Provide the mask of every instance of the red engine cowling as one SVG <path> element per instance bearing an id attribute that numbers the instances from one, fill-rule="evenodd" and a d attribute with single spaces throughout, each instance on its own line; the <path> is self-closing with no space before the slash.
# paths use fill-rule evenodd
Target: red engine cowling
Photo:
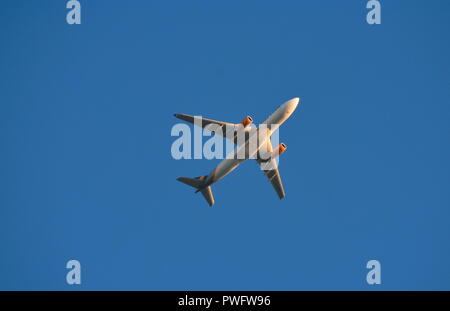
<path id="1" fill-rule="evenodd" d="M 253 123 L 253 119 L 249 116 L 247 116 L 241 121 L 241 125 L 242 124 L 244 128 L 252 124 Z"/>
<path id="2" fill-rule="evenodd" d="M 276 157 L 280 155 L 285 152 L 285 151 L 287 148 L 286 144 L 282 143 L 278 145 L 275 149 L 272 154 L 272 157 Z"/>

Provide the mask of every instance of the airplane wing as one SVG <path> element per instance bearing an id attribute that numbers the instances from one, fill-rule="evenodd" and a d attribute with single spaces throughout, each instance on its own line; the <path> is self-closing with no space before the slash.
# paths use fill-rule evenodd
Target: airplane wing
<path id="1" fill-rule="evenodd" d="M 266 163 L 268 162 L 264 163 L 261 159 L 256 159 L 257 163 L 261 165 L 264 172 L 264 175 L 268 177 L 268 179 L 271 183 L 274 189 L 277 193 L 280 199 L 283 199 L 285 196 L 285 194 L 280 174 L 278 168 L 277 160 L 273 159 L 271 164 Z M 272 152 L 273 148 L 270 139 L 268 139 L 267 142 L 267 147 L 266 147 L 268 152 Z"/>
<path id="2" fill-rule="evenodd" d="M 201 124 L 201 127 L 211 131 L 214 130 L 214 132 L 223 137 L 230 139 L 233 143 L 238 144 L 238 140 L 237 131 L 242 130 L 243 126 L 242 122 L 237 124 L 215 120 L 205 118 L 201 117 L 184 114 L 174 114 L 175 117 L 184 121 L 194 124 Z M 248 132 L 252 127 L 248 126 L 244 128 L 246 134 L 244 142 L 248 139 Z M 216 128 L 205 128 L 210 125 L 216 125 Z M 246 117 L 246 119 L 250 118 L 251 123 L 253 121 L 250 117 Z"/>
<path id="3" fill-rule="evenodd" d="M 224 137 L 226 137 L 226 133 L 227 129 L 228 129 L 234 132 L 235 128 L 238 124 L 208 119 L 202 117 L 201 120 L 201 127 L 204 128 L 210 124 L 214 124 L 219 126 L 221 130 L 217 130 L 216 133 Z M 200 123 L 200 117 L 188 115 L 186 114 L 174 114 L 175 117 L 184 121 L 189 122 L 193 124 L 197 123 Z M 195 123 L 196 119 L 199 120 Z"/>
<path id="4" fill-rule="evenodd" d="M 273 187 L 277 193 L 280 199 L 282 199 L 285 197 L 285 193 L 283 187 L 282 181 L 280 176 L 278 168 L 276 168 L 276 169 L 264 171 L 266 173 L 263 175 L 267 176 Z"/>

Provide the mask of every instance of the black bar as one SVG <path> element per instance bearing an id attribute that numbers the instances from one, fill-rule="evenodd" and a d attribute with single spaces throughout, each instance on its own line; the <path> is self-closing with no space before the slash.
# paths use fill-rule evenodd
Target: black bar
<path id="1" fill-rule="evenodd" d="M 364 307 L 368 304 L 375 306 L 386 307 L 386 300 L 399 299 L 404 303 L 414 304 L 419 300 L 430 299 L 435 303 L 440 299 L 447 301 L 450 296 L 450 292 L 442 291 L 326 291 L 322 292 L 314 291 L 33 291 L 21 292 L 12 291 L 8 292 L 0 292 L 0 298 L 11 298 L 19 301 L 25 296 L 29 302 L 54 301 L 60 301 L 64 303 L 76 304 L 83 306 L 87 300 L 114 305 L 134 303 L 146 306 L 145 310 L 150 310 L 159 305 L 165 309 L 190 310 L 236 310 L 240 309 L 251 310 L 267 310 L 288 307 L 297 307 L 303 309 L 308 305 L 318 307 L 326 305 L 332 307 L 335 303 L 342 304 L 354 304 Z"/>

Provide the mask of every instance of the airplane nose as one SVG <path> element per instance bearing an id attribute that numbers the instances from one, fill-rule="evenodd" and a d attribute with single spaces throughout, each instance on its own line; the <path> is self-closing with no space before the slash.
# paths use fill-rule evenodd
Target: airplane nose
<path id="1" fill-rule="evenodd" d="M 299 103 L 300 99 L 301 98 L 296 97 L 289 101 L 290 102 L 290 106 L 292 111 L 296 109 Z"/>
<path id="2" fill-rule="evenodd" d="M 290 100 L 283 104 L 284 108 L 291 113 L 296 109 L 299 103 L 300 99 L 297 97 Z"/>

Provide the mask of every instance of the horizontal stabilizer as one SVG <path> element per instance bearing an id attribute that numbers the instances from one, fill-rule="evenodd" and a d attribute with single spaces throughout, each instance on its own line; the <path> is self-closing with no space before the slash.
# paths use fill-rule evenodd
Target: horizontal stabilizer
<path id="1" fill-rule="evenodd" d="M 199 187 L 200 189 L 203 184 L 203 179 L 201 179 L 201 177 L 194 178 L 184 177 L 178 177 L 177 180 L 190 186 L 198 189 Z"/>
<path id="2" fill-rule="evenodd" d="M 200 191 L 206 200 L 208 202 L 209 206 L 213 206 L 215 202 L 214 199 L 214 197 L 212 191 L 211 186 L 209 186 Z"/>
<path id="3" fill-rule="evenodd" d="M 205 180 L 207 176 L 202 176 L 194 178 L 185 177 L 181 177 L 177 178 L 177 180 L 188 185 L 197 189 L 196 193 L 200 191 L 205 198 L 209 205 L 209 206 L 213 206 L 215 202 L 211 187 L 209 186 L 205 188 L 204 185 L 204 180 Z"/>

